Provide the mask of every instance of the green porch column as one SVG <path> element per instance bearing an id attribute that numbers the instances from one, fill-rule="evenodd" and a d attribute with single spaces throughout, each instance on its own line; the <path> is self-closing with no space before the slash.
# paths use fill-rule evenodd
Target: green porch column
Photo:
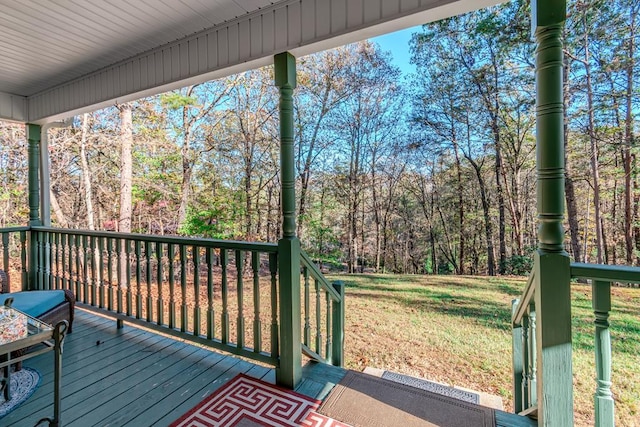
<path id="1" fill-rule="evenodd" d="M 279 102 L 281 153 L 280 163 L 281 171 L 281 200 L 283 219 L 283 235 L 278 244 L 279 293 L 280 301 L 280 364 L 276 371 L 276 380 L 279 385 L 294 389 L 301 379 L 301 333 L 300 242 L 296 236 L 295 211 L 294 131 L 293 93 L 296 83 L 295 57 L 287 52 L 274 56 L 275 74 L 275 83 L 280 92 L 280 104 Z"/>
<path id="2" fill-rule="evenodd" d="M 536 128 L 537 150 L 537 207 L 539 224 L 538 233 L 539 245 L 534 264 L 537 282 L 535 298 L 537 316 L 536 347 L 538 364 L 537 395 L 539 425 L 550 426 L 573 426 L 571 321 L 570 261 L 563 244 L 564 235 L 563 220 L 565 208 L 564 203 L 564 169 L 562 65 L 563 54 L 561 36 L 566 14 L 566 2 L 562 0 L 533 0 L 532 5 L 532 27 L 537 45 L 536 54 Z"/>
<path id="3" fill-rule="evenodd" d="M 28 192 L 29 214 L 29 226 L 33 226 L 42 225 L 40 214 L 40 197 L 39 174 L 41 131 L 41 126 L 34 124 L 26 124 L 26 130 L 28 145 Z M 28 281 L 27 286 L 29 290 L 37 289 L 38 243 L 36 233 L 31 232 L 29 237 Z"/>

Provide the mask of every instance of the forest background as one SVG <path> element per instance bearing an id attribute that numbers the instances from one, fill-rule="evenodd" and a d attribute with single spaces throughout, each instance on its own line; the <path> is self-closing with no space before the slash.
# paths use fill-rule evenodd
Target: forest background
<path id="1" fill-rule="evenodd" d="M 305 249 L 325 266 L 343 270 L 430 274 L 528 274 L 536 242 L 536 210 L 534 49 L 528 1 L 518 0 L 425 26 L 412 36 L 409 49 L 417 72 L 403 76 L 388 53 L 369 40 L 298 59 L 298 86 L 295 93 L 297 232 Z M 271 66 L 75 117 L 70 126 L 49 129 L 52 225 L 67 228 L 94 229 L 255 241 L 277 241 L 281 231 L 277 95 Z M 566 249 L 577 262 L 640 265 L 640 194 L 636 142 L 639 110 L 638 27 L 640 4 L 637 0 L 569 1 L 565 36 L 564 77 L 566 168 Z M 28 218 L 25 126 L 0 121 L 0 227 L 24 224 Z"/>

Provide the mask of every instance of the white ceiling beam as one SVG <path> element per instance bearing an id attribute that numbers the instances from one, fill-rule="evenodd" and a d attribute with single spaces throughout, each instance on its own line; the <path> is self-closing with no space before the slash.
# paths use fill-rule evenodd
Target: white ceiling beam
<path id="1" fill-rule="evenodd" d="M 23 122 L 27 121 L 27 98 L 20 96 L 2 92 L 0 92 L 0 120 Z"/>

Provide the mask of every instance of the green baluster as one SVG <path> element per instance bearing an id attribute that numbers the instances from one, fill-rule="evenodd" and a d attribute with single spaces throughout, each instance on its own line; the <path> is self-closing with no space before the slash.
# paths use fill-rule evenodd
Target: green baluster
<path id="1" fill-rule="evenodd" d="M 220 250 L 221 274 L 221 290 L 222 302 L 221 325 L 221 340 L 223 344 L 227 344 L 229 339 L 229 323 L 228 300 L 228 285 L 227 274 L 228 254 L 226 249 L 222 248 Z"/>
<path id="2" fill-rule="evenodd" d="M 187 255 L 186 246 L 181 243 L 179 248 L 180 252 L 180 259 L 181 271 L 180 271 L 182 303 L 181 308 L 181 323 L 180 328 L 181 332 L 186 332 L 188 325 L 188 318 L 187 295 Z"/>
<path id="3" fill-rule="evenodd" d="M 2 233 L 3 256 L 3 260 L 2 269 L 6 272 L 10 271 L 9 270 L 9 233 Z"/>
<path id="4" fill-rule="evenodd" d="M 207 338 L 211 340 L 215 337 L 215 314 L 213 302 L 214 298 L 213 268 L 214 262 L 214 251 L 209 247 L 206 248 L 207 272 Z"/>
<path id="5" fill-rule="evenodd" d="M 146 321 L 150 323 L 153 321 L 153 301 L 151 288 L 152 282 L 152 267 L 151 262 L 152 256 L 151 241 L 145 241 L 145 271 L 146 293 Z"/>
<path id="6" fill-rule="evenodd" d="M 523 342 L 523 331 L 522 324 L 512 324 L 512 388 L 514 407 L 514 412 L 519 413 L 524 409 L 522 387 L 524 379 L 524 365 L 523 360 L 524 356 L 523 351 L 524 347 Z M 512 320 L 515 319 L 520 299 L 514 299 L 512 302 Z"/>
<path id="7" fill-rule="evenodd" d="M 67 266 L 68 256 L 67 258 L 68 244 L 68 235 L 64 234 L 60 234 L 61 250 L 60 258 L 61 266 L 61 283 L 62 289 L 71 289 L 70 281 L 68 280 L 69 276 L 70 267 Z"/>
<path id="8" fill-rule="evenodd" d="M 75 261 L 75 275 L 74 273 L 76 292 L 76 299 L 81 302 L 83 297 L 82 294 L 81 278 L 82 274 L 81 264 L 80 247 L 81 237 L 77 235 L 73 235 L 73 245 Z"/>
<path id="9" fill-rule="evenodd" d="M 176 326 L 176 312 L 175 289 L 175 273 L 174 268 L 175 264 L 175 248 L 174 244 L 168 244 L 169 272 L 169 328 L 174 329 Z"/>
<path id="10" fill-rule="evenodd" d="M 531 406 L 531 398 L 533 393 L 536 393 L 536 390 L 530 390 L 530 372 L 529 368 L 530 364 L 530 359 L 536 355 L 531 350 L 529 332 L 530 332 L 528 311 L 522 316 L 522 344 L 523 346 L 522 350 L 524 371 L 523 372 L 523 378 L 521 387 L 523 399 L 523 411 Z"/>
<path id="11" fill-rule="evenodd" d="M 344 366 L 344 338 L 345 306 L 344 302 L 345 298 L 344 283 L 340 281 L 332 283 L 332 285 L 339 295 L 339 301 L 334 301 L 332 305 L 332 348 L 332 364 L 336 366 Z"/>
<path id="12" fill-rule="evenodd" d="M 317 354 L 321 355 L 322 341 L 323 340 L 321 315 L 322 313 L 321 296 L 319 282 L 317 278 L 314 278 L 315 292 L 316 331 L 316 342 L 315 340 L 316 349 L 315 350 Z M 326 357 L 329 358 L 329 354 L 327 352 Z M 330 329 L 327 329 L 327 333 L 329 333 Z"/>
<path id="13" fill-rule="evenodd" d="M 128 316 L 133 316 L 133 307 L 134 291 L 132 288 L 132 277 L 131 266 L 132 248 L 135 254 L 135 248 L 133 248 L 134 242 L 130 240 L 126 239 L 124 240 L 125 246 L 124 268 L 125 274 L 123 286 L 126 288 L 126 312 Z M 138 279 L 139 284 L 139 263 L 136 259 L 136 276 Z"/>
<path id="14" fill-rule="evenodd" d="M 303 267 L 304 289 L 304 325 L 303 334 L 304 344 L 308 347 L 310 347 L 310 337 L 311 333 L 310 320 L 310 296 L 309 273 L 307 266 Z M 318 350 L 316 347 L 316 353 Z"/>
<path id="15" fill-rule="evenodd" d="M 531 304 L 529 308 L 529 345 L 528 352 L 529 356 L 528 361 L 528 383 L 530 395 L 529 406 L 532 407 L 537 405 L 537 359 L 535 356 L 537 346 L 536 343 L 536 328 L 537 330 L 535 305 Z"/>
<path id="16" fill-rule="evenodd" d="M 82 272 L 83 294 L 83 302 L 87 304 L 90 302 L 89 277 L 89 261 L 92 257 L 88 256 L 88 236 L 82 234 L 81 238 L 82 244 Z"/>
<path id="17" fill-rule="evenodd" d="M 279 357 L 279 341 L 278 336 L 279 332 L 278 315 L 278 289 L 277 285 L 278 269 L 278 257 L 277 253 L 269 253 L 269 266 L 271 282 L 271 347 L 270 352 L 272 357 L 277 358 Z"/>
<path id="18" fill-rule="evenodd" d="M 260 253 L 256 251 L 252 251 L 253 291 L 254 317 L 253 327 L 254 331 L 254 352 L 259 353 L 261 352 L 262 344 L 262 340 L 261 331 L 262 327 L 261 322 L 260 291 Z"/>
<path id="19" fill-rule="evenodd" d="M 141 266 L 142 250 L 141 245 L 141 241 L 135 239 L 134 243 L 135 251 L 136 287 L 136 319 L 142 319 L 142 309 L 143 305 L 142 288 Z"/>
<path id="20" fill-rule="evenodd" d="M 107 307 L 110 312 L 114 309 L 113 280 L 113 240 L 115 240 L 111 238 L 107 238 L 107 276 L 108 280 L 107 289 Z"/>
<path id="21" fill-rule="evenodd" d="M 99 263 L 98 270 L 98 279 L 97 284 L 99 292 L 98 300 L 99 308 L 105 308 L 105 292 L 104 269 L 105 238 L 103 237 L 98 237 L 98 259 Z"/>
<path id="22" fill-rule="evenodd" d="M 90 284 L 90 292 L 91 300 L 90 304 L 94 306 L 97 304 L 97 276 L 96 256 L 97 258 L 96 249 L 95 236 L 89 236 L 90 249 L 90 253 L 89 253 L 91 277 Z"/>
<path id="23" fill-rule="evenodd" d="M 326 336 L 325 360 L 327 363 L 331 363 L 332 353 L 332 341 L 331 334 L 332 336 L 331 313 L 331 297 L 329 293 L 325 291 L 325 306 L 326 314 L 325 312 L 326 320 Z M 321 345 L 322 339 L 322 335 L 318 340 L 319 345 Z M 320 301 L 318 298 L 318 303 Z M 317 321 L 320 322 L 320 320 Z"/>
<path id="24" fill-rule="evenodd" d="M 53 289 L 52 285 L 53 285 L 51 264 L 52 262 L 52 233 L 48 232 L 44 232 L 43 237 L 44 245 L 43 243 L 44 253 L 43 267 L 44 273 L 43 287 L 45 290 L 49 290 Z"/>
<path id="25" fill-rule="evenodd" d="M 55 250 L 54 253 L 54 264 L 55 268 L 54 281 L 54 285 L 55 289 L 62 289 L 61 275 L 62 273 L 60 267 L 60 253 L 61 249 L 60 242 L 60 234 L 56 232 L 57 233 L 53 233 L 53 237 Z"/>
<path id="26" fill-rule="evenodd" d="M 193 246 L 192 251 L 193 255 L 194 273 L 194 287 L 195 303 L 193 317 L 194 324 L 193 331 L 193 336 L 200 336 L 201 332 L 201 318 L 200 295 L 200 248 L 197 246 Z"/>
<path id="27" fill-rule="evenodd" d="M 244 326 L 245 322 L 244 315 L 243 286 L 243 274 L 244 256 L 244 252 L 240 250 L 236 250 L 235 254 L 235 258 L 237 277 L 237 304 L 238 308 L 237 325 L 237 348 L 242 349 L 244 346 Z"/>
<path id="28" fill-rule="evenodd" d="M 157 325 L 163 325 L 164 321 L 164 311 L 163 288 L 163 244 L 157 241 L 156 246 L 157 272 L 157 291 L 158 295 L 157 306 Z"/>
<path id="29" fill-rule="evenodd" d="M 36 232 L 36 237 L 37 259 L 37 280 L 36 284 L 39 290 L 47 290 L 47 284 L 45 278 L 46 249 L 46 232 Z"/>
<path id="30" fill-rule="evenodd" d="M 28 290 L 29 273 L 27 270 L 27 233 L 24 231 L 20 231 L 20 247 L 21 269 L 21 289 L 24 291 Z"/>
<path id="31" fill-rule="evenodd" d="M 599 427 L 605 427 L 614 426 L 614 402 L 611 391 L 611 344 L 608 319 L 611 308 L 611 283 L 602 281 L 592 280 L 592 305 L 595 316 L 595 357 L 597 378 L 596 376 L 597 388 L 594 396 L 595 404 L 595 425 Z"/>

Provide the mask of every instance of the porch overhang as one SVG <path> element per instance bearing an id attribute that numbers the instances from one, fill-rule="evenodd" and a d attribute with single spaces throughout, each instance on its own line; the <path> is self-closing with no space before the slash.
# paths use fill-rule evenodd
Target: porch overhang
<path id="1" fill-rule="evenodd" d="M 183 1 L 179 7 L 146 0 L 133 3 L 126 0 L 113 0 L 109 9 L 94 3 L 67 5 L 63 2 L 52 3 L 47 9 L 35 0 L 26 0 L 9 6 L 3 5 L 0 20 L 0 119 L 43 124 L 85 112 L 248 70 L 272 63 L 274 55 L 285 51 L 301 56 L 496 4 L 499 0 L 258 0 L 220 0 L 215 2 Z"/>

